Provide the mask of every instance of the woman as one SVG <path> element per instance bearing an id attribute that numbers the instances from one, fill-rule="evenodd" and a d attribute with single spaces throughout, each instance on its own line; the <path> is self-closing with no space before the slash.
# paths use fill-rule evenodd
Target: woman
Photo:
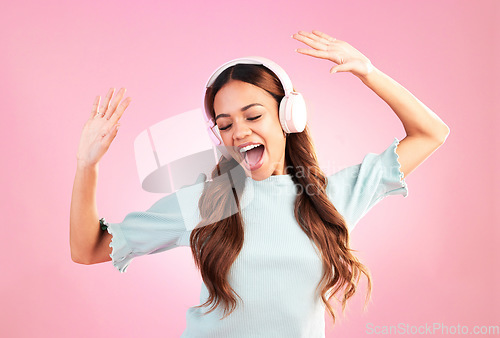
<path id="1" fill-rule="evenodd" d="M 77 263 L 93 264 L 110 260 L 123 273 L 134 256 L 161 252 L 179 246 L 189 246 L 203 279 L 200 305 L 189 308 L 183 337 L 296 337 L 325 337 L 324 311 L 326 307 L 335 322 L 334 310 L 328 302 L 335 294 L 340 296 L 343 311 L 348 299 L 354 295 L 361 273 L 368 279 L 367 302 L 371 291 L 370 273 L 356 258 L 349 247 L 349 233 L 360 219 L 377 203 L 388 195 L 400 194 L 406 197 L 408 192 L 404 178 L 445 142 L 449 129 L 436 115 L 404 88 L 372 65 L 370 60 L 346 42 L 335 39 L 319 31 L 309 33 L 301 31 L 292 37 L 306 44 L 312 49 L 297 49 L 299 53 L 336 62 L 331 72 L 350 72 L 359 78 L 391 107 L 403 123 L 407 135 L 400 143 L 397 139 L 381 154 L 367 154 L 362 163 L 326 177 L 319 167 L 307 126 L 290 129 L 280 113 L 286 85 L 278 73 L 266 66 L 240 63 L 221 69 L 209 84 L 206 92 L 205 111 L 219 142 L 225 146 L 225 152 L 214 169 L 210 181 L 201 180 L 161 199 L 145 212 L 130 212 L 122 223 L 101 224 L 108 232 L 100 230 L 95 200 L 98 163 L 117 133 L 120 118 L 130 102 L 130 98 L 123 100 L 125 89 L 120 90 L 112 101 L 114 90 L 110 91 L 99 109 L 100 96 L 94 101 L 91 117 L 84 127 L 77 158 L 78 164 L 71 205 L 70 237 L 72 258 Z"/>

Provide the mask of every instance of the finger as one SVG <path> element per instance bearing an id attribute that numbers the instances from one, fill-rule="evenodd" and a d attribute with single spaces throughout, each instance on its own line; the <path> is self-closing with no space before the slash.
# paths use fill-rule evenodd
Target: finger
<path id="1" fill-rule="evenodd" d="M 115 124 L 108 133 L 107 136 L 110 142 L 115 138 L 118 132 L 120 125 L 121 124 Z"/>
<path id="2" fill-rule="evenodd" d="M 90 119 L 91 117 L 91 119 L 98 115 L 98 109 L 100 101 L 100 96 L 97 96 L 95 100 L 94 101 L 91 111 Z"/>
<path id="3" fill-rule="evenodd" d="M 297 40 L 302 42 L 313 48 L 317 49 L 318 50 L 325 50 L 326 48 L 325 44 L 314 40 L 307 36 L 300 34 L 296 34 L 292 36 Z"/>
<path id="4" fill-rule="evenodd" d="M 296 51 L 302 54 L 312 56 L 317 58 L 328 59 L 329 57 L 328 52 L 326 51 L 310 49 L 300 48 L 298 49 L 296 49 Z"/>
<path id="5" fill-rule="evenodd" d="M 104 115 L 108 109 L 110 100 L 114 93 L 115 89 L 116 88 L 110 88 L 110 89 L 99 110 L 101 115 L 104 116 Z"/>
<path id="6" fill-rule="evenodd" d="M 113 124 L 117 122 L 121 117 L 123 114 L 125 110 L 129 105 L 132 99 L 129 97 L 128 97 L 123 101 L 122 101 L 118 107 L 113 115 L 111 116 L 110 121 Z"/>
<path id="7" fill-rule="evenodd" d="M 108 135 L 109 143 L 111 143 L 115 138 L 118 132 L 120 125 L 121 124 L 117 124 L 115 125 L 114 125 L 112 130 L 111 131 Z"/>
<path id="8" fill-rule="evenodd" d="M 125 88 L 121 88 L 118 92 L 116 96 L 114 97 L 112 102 L 109 107 L 104 117 L 105 118 L 109 120 L 110 118 L 114 113 L 118 105 L 122 99 L 126 91 L 126 89 Z"/>
<path id="9" fill-rule="evenodd" d="M 329 40 L 322 37 L 317 34 L 310 33 L 308 32 L 300 31 L 299 33 L 304 36 L 310 38 L 310 39 L 326 45 L 327 45 L 331 42 Z"/>
<path id="10" fill-rule="evenodd" d="M 332 37 L 327 34 L 317 30 L 312 30 L 313 34 L 322 38 L 330 42 L 332 42 L 336 40 L 336 39 Z"/>
<path id="11" fill-rule="evenodd" d="M 314 34 L 314 32 L 320 32 L 318 31 L 313 31 L 313 33 L 306 32 L 304 31 L 300 31 L 299 34 L 309 38 L 309 39 L 322 43 L 326 45 L 330 44 L 331 41 L 328 39 L 323 37 L 318 34 Z"/>
<path id="12" fill-rule="evenodd" d="M 340 64 L 331 68 L 330 71 L 330 73 L 345 72 L 347 72 L 351 70 L 352 68 L 350 63 L 345 63 L 347 64 Z"/>

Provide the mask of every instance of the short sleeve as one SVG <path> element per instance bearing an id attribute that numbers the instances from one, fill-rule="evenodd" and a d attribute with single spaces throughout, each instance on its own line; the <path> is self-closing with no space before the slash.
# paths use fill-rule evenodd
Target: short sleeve
<path id="1" fill-rule="evenodd" d="M 121 273 L 125 272 L 132 259 L 138 256 L 158 253 L 178 247 L 189 236 L 187 226 L 193 228 L 195 223 L 199 220 L 198 206 L 198 200 L 204 184 L 200 184 L 202 176 L 201 174 L 195 184 L 182 187 L 177 191 L 160 199 L 146 211 L 128 213 L 121 223 L 109 223 L 107 230 L 112 236 L 110 246 L 113 250 L 110 255 L 113 264 Z"/>
<path id="2" fill-rule="evenodd" d="M 365 214 L 379 202 L 386 197 L 390 195 L 401 195 L 404 197 L 408 197 L 408 188 L 403 175 L 400 169 L 399 157 L 396 152 L 399 141 L 396 137 L 391 145 L 384 151 L 381 154 L 369 153 L 364 157 L 362 163 L 348 167 L 328 177 L 327 194 L 330 199 L 339 212 L 343 215 L 348 225 L 349 231 L 352 231 L 356 225 Z"/>

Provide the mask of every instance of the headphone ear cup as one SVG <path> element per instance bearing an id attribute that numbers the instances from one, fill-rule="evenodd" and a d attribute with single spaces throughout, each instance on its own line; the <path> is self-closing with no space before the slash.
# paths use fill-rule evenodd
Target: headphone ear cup
<path id="1" fill-rule="evenodd" d="M 215 145 L 219 145 L 223 144 L 222 138 L 221 138 L 219 130 L 217 125 L 214 126 L 208 129 L 211 131 L 210 134 L 212 140 Z"/>
<path id="2" fill-rule="evenodd" d="M 224 144 L 220 135 L 220 132 L 217 125 L 214 126 L 210 128 L 208 128 L 210 137 L 212 141 L 216 147 L 216 149 L 220 151 L 223 156 L 227 159 L 231 159 L 232 157 L 227 150 Z"/>
<path id="3" fill-rule="evenodd" d="M 292 92 L 289 96 L 285 96 L 282 100 L 280 104 L 279 111 L 279 116 L 281 125 L 283 129 L 286 133 L 297 133 L 302 132 L 305 128 L 307 121 L 307 111 L 304 98 L 301 94 L 296 92 Z"/>
<path id="4" fill-rule="evenodd" d="M 290 133 L 290 130 L 288 126 L 286 117 L 287 115 L 287 103 L 288 97 L 286 96 L 284 96 L 281 101 L 279 107 L 279 118 L 282 128 L 286 133 Z"/>

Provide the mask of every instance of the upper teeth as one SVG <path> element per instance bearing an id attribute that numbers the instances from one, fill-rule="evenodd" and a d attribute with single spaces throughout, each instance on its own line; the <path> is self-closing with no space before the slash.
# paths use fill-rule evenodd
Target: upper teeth
<path id="1" fill-rule="evenodd" d="M 243 153 L 247 151 L 256 147 L 260 146 L 260 144 L 255 144 L 251 145 L 244 147 L 240 149 L 240 152 Z"/>

